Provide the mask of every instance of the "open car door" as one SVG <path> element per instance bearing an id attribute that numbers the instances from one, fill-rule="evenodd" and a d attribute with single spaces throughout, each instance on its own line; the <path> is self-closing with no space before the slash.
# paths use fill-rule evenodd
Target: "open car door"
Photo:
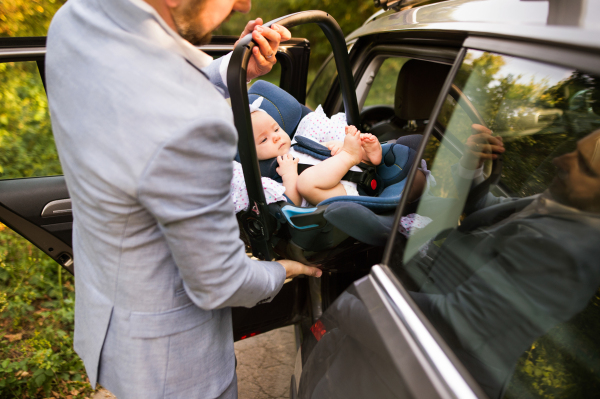
<path id="1" fill-rule="evenodd" d="M 72 248 L 72 224 L 71 201 L 54 146 L 46 100 L 44 74 L 46 37 L 27 37 L 23 38 L 0 38 L 0 119 L 0 138 L 2 142 L 2 153 L 0 157 L 0 221 L 39 248 L 72 274 L 77 270 Z M 307 284 L 305 279 L 296 279 L 284 285 L 278 296 L 270 303 L 250 308 L 233 308 L 234 339 L 240 339 L 276 328 L 298 322 L 305 311 Z M 279 66 L 267 77 L 303 102 L 305 96 L 310 46 L 306 39 L 293 39 L 282 44 L 276 56 Z M 216 58 L 233 51 L 233 45 L 238 38 L 233 36 L 215 36 L 209 44 L 201 47 L 203 51 Z"/>

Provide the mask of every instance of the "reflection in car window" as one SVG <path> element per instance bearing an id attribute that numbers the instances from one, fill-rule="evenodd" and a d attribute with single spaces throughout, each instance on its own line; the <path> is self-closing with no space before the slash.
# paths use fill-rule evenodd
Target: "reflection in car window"
<path id="1" fill-rule="evenodd" d="M 318 105 L 322 105 L 325 101 L 328 93 L 334 81 L 337 77 L 337 70 L 335 61 L 332 54 L 321 68 L 312 84 L 311 85 L 307 93 L 306 104 L 310 109 L 314 110 Z"/>
<path id="2" fill-rule="evenodd" d="M 38 176 L 58 175 L 62 173 L 52 134 L 46 95 L 41 79 L 36 62 L 0 63 L 0 179 L 8 179 Z"/>
<path id="3" fill-rule="evenodd" d="M 600 381 L 600 343 L 597 338 L 600 331 L 600 245 L 600 79 L 582 72 L 485 52 L 469 51 L 454 81 L 454 88 L 437 122 L 445 128 L 442 141 L 432 138 L 428 146 L 432 174 L 438 184 L 424 193 L 411 220 L 423 228 L 412 232 L 407 241 L 401 236 L 391 266 L 410 290 L 413 298 L 459 359 L 490 397 L 596 397 Z M 411 223 L 403 224 L 403 231 L 410 230 Z"/>

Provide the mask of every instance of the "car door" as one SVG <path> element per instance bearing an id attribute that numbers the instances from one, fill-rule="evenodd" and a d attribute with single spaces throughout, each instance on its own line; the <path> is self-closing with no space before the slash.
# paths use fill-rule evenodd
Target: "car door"
<path id="1" fill-rule="evenodd" d="M 292 383 L 292 397 L 307 398 L 491 397 L 597 397 L 599 347 L 594 337 L 598 335 L 600 270 L 598 261 L 600 184 L 600 159 L 596 156 L 600 143 L 599 75 L 598 53 L 560 49 L 528 43 L 468 37 L 457 56 L 436 101 L 418 152 L 432 176 L 417 204 L 400 203 L 396 215 L 398 228 L 389 240 L 382 262 L 338 296 L 306 333 Z M 490 141 L 488 128 L 503 141 Z M 481 146 L 495 142 L 494 154 Z"/>
<path id="2" fill-rule="evenodd" d="M 76 272 L 76 261 L 73 256 L 72 243 L 72 223 L 71 202 L 54 143 L 48 111 L 44 79 L 45 37 L 29 38 L 0 38 L 0 140 L 2 151 L 0 158 L 0 221 L 35 245 L 70 272 Z M 286 284 L 279 295 L 270 303 L 257 306 L 251 309 L 237 308 L 233 310 L 234 337 L 240 339 L 296 322 L 304 312 L 306 281 L 297 279 Z M 281 46 L 277 54 L 278 65 L 264 78 L 278 84 L 304 103 L 310 46 L 306 39 L 292 39 Z M 237 37 L 215 36 L 209 44 L 200 48 L 215 58 L 232 50 Z"/>

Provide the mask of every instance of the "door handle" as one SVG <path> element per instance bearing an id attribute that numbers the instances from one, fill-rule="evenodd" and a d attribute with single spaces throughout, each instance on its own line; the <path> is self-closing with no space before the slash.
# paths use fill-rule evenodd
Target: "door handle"
<path id="1" fill-rule="evenodd" d="M 41 213 L 42 218 L 43 217 L 59 216 L 66 215 L 72 215 L 72 210 L 71 199 L 69 198 L 67 199 L 55 200 L 50 202 L 45 205 Z"/>

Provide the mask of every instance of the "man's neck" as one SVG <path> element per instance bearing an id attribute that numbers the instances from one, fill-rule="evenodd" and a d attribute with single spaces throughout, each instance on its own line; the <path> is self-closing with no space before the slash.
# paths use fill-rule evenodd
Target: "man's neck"
<path id="1" fill-rule="evenodd" d="M 169 8 L 165 1 L 166 0 L 143 0 L 155 9 L 159 15 L 165 22 L 171 28 L 176 31 L 177 30 Z"/>

